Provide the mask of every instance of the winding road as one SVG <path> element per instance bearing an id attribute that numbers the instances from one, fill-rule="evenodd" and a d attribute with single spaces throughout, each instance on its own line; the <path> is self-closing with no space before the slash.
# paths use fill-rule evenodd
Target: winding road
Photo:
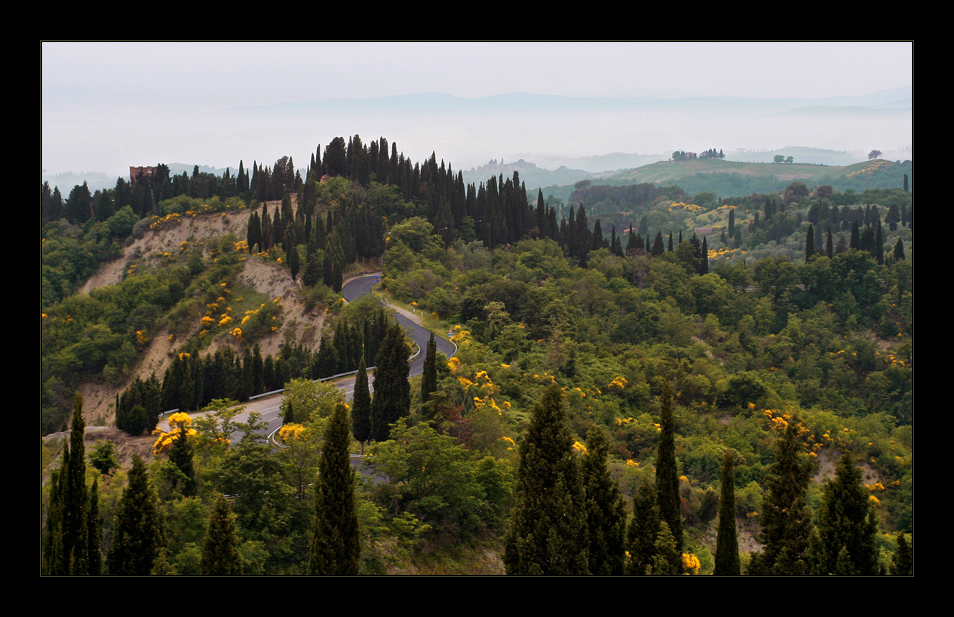
<path id="1" fill-rule="evenodd" d="M 261 414 L 261 421 L 266 424 L 265 434 L 269 435 L 281 427 L 282 419 L 279 414 L 282 395 L 278 394 L 253 400 L 245 403 L 244 411 L 235 417 L 235 422 L 247 422 L 250 413 L 257 412 Z M 422 351 L 411 360 L 409 378 L 422 373 L 426 347 L 431 333 L 419 325 L 417 316 L 401 309 L 395 309 L 395 318 Z M 380 281 L 380 274 L 369 274 L 350 279 L 342 288 L 342 296 L 349 302 L 370 293 L 373 286 Z M 349 375 L 335 380 L 334 383 L 345 392 L 347 401 L 352 401 L 355 381 L 355 375 Z M 456 352 L 456 346 L 445 338 L 434 336 L 438 350 L 451 358 Z M 163 431 L 168 431 L 168 424 L 164 421 L 159 424 Z M 242 438 L 240 434 L 234 434 L 233 443 Z M 373 391 L 373 373 L 368 379 Z"/>

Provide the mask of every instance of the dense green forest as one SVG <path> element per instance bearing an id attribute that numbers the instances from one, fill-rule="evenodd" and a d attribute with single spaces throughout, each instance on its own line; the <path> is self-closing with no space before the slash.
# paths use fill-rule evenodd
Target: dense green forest
<path id="1" fill-rule="evenodd" d="M 530 195 L 517 174 L 470 185 L 435 155 L 413 163 L 384 138 L 366 143 L 357 135 L 318 148 L 300 172 L 289 157 L 226 175 L 158 173 L 93 194 L 78 185 L 66 197 L 44 184 L 41 207 L 41 435 L 73 429 L 68 441 L 43 442 L 42 573 L 46 574 L 655 574 L 911 574 L 913 542 L 913 198 L 908 161 L 898 187 L 858 190 L 791 182 L 781 189 L 724 199 L 717 190 L 638 184 L 614 187 L 580 183 L 568 203 L 540 191 Z M 282 265 L 301 286 L 305 303 L 325 310 L 325 327 L 315 347 L 287 339 L 274 357 L 259 350 L 283 318 L 282 306 L 239 285 L 248 259 Z M 347 274 L 380 267 L 379 299 L 418 311 L 428 329 L 458 345 L 450 360 L 429 348 L 425 373 L 406 382 L 406 345 L 374 298 L 345 304 L 340 293 Z M 146 440 L 163 410 L 178 409 L 167 432 L 155 435 L 153 458 L 122 463 L 112 440 L 84 448 L 81 384 L 95 381 L 116 385 L 115 427 Z M 244 234 L 226 233 L 150 259 L 124 253 L 124 246 L 192 217 L 217 217 L 227 212 L 248 216 Z M 256 420 L 234 427 L 235 409 L 253 395 L 282 388 L 284 421 L 277 448 L 254 440 Z M 136 370 L 160 323 L 178 338 L 170 367 L 162 376 Z M 381 388 L 370 394 L 359 387 L 350 406 L 336 386 L 316 380 L 377 363 Z M 122 282 L 79 294 L 80 287 L 101 265 L 126 258 Z M 346 453 L 362 453 L 377 481 L 352 475 Z M 873 159 L 856 173 L 882 173 L 891 163 Z M 250 437 L 229 444 L 233 429 Z"/>

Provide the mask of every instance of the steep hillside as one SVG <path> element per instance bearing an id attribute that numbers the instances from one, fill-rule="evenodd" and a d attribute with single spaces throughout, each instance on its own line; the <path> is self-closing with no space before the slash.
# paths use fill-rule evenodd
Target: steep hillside
<path id="1" fill-rule="evenodd" d="M 222 213 L 183 218 L 180 223 L 155 231 L 150 231 L 124 248 L 122 257 L 101 268 L 81 289 L 79 293 L 88 293 L 93 289 L 118 283 L 132 263 L 150 261 L 154 257 L 168 253 L 175 254 L 184 243 L 193 244 L 201 240 L 232 233 L 241 238 L 245 236 L 248 220 L 252 209 L 237 213 Z M 299 283 L 291 279 L 288 269 L 274 262 L 252 257 L 246 260 L 238 279 L 241 285 L 281 303 L 283 320 L 281 329 L 258 341 L 264 355 L 275 355 L 286 337 L 309 346 L 318 347 L 325 314 L 320 307 L 306 312 Z M 136 369 L 127 382 L 116 386 L 105 382 L 85 383 L 79 388 L 84 397 L 84 411 L 88 423 L 107 424 L 113 422 L 115 394 L 123 391 L 136 376 L 145 378 L 154 373 L 161 378 L 179 347 L 189 336 L 171 337 L 164 324 L 144 349 Z M 220 336 L 209 346 L 208 351 L 213 352 L 223 345 L 236 346 L 233 338 Z M 273 211 L 280 206 L 280 202 L 269 202 L 269 210 Z M 189 335 L 198 330 L 201 325 L 196 321 Z"/>

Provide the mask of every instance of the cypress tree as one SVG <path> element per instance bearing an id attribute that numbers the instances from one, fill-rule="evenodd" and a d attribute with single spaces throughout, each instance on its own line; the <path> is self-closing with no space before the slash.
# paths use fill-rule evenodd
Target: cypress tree
<path id="1" fill-rule="evenodd" d="M 805 263 L 808 263 L 815 252 L 815 244 L 813 226 L 814 225 L 810 224 L 807 232 L 805 246 Z"/>
<path id="2" fill-rule="evenodd" d="M 704 236 L 703 238 L 700 257 L 700 274 L 703 275 L 708 274 L 709 270 L 708 256 L 708 252 L 707 238 Z"/>
<path id="3" fill-rule="evenodd" d="M 647 568 L 652 565 L 652 559 L 655 552 L 655 542 L 660 529 L 660 518 L 655 489 L 650 483 L 646 482 L 640 485 L 633 498 L 633 515 L 627 529 L 627 536 L 626 545 L 629 556 L 627 567 L 627 574 L 640 576 L 647 574 Z"/>
<path id="4" fill-rule="evenodd" d="M 309 570 L 311 575 L 358 575 L 358 562 L 360 554 L 360 538 L 355 495 L 355 472 L 350 463 L 349 448 L 351 435 L 347 404 L 337 403 L 327 425 L 316 484 L 316 512 Z"/>
<path id="5" fill-rule="evenodd" d="M 398 418 L 408 415 L 410 410 L 410 402 L 409 365 L 407 349 L 403 330 L 399 324 L 393 323 L 388 329 L 375 360 L 374 393 L 371 404 L 370 424 L 371 430 L 371 438 L 376 441 L 385 441 L 389 438 L 390 427 Z"/>
<path id="6" fill-rule="evenodd" d="M 238 542 L 235 528 L 234 517 L 231 512 L 231 507 L 224 495 L 219 494 L 213 509 L 210 515 L 200 563 L 200 570 L 203 575 L 219 576 L 242 575 L 242 563 L 237 546 Z"/>
<path id="7" fill-rule="evenodd" d="M 656 463 L 656 479 L 657 501 L 659 508 L 661 520 L 667 523 L 670 531 L 677 544 L 677 548 L 681 550 L 682 546 L 682 524 L 681 501 L 675 454 L 675 429 L 671 390 L 667 380 L 663 386 L 661 405 L 661 430 Z"/>
<path id="8" fill-rule="evenodd" d="M 728 449 L 724 456 L 721 477 L 721 494 L 714 574 L 718 576 L 740 575 L 741 571 L 735 513 L 734 462 L 734 452 Z"/>
<path id="9" fill-rule="evenodd" d="M 422 404 L 426 404 L 431 393 L 437 390 L 437 349 L 434 334 L 431 333 L 426 349 L 426 355 L 423 369 L 421 387 L 421 400 Z"/>
<path id="10" fill-rule="evenodd" d="M 168 457 L 181 474 L 173 481 L 184 497 L 195 496 L 196 490 L 193 445 L 188 436 L 186 426 L 179 426 Z"/>
<path id="11" fill-rule="evenodd" d="M 903 242 L 900 237 L 894 247 L 893 256 L 896 261 L 904 260 L 905 256 Z"/>
<path id="12" fill-rule="evenodd" d="M 774 463 L 770 466 L 766 484 L 767 489 L 762 501 L 762 524 L 759 538 L 763 545 L 763 552 L 752 556 L 749 573 L 759 575 L 808 575 L 807 557 L 812 526 L 812 516 L 806 500 L 811 468 L 803 450 L 802 439 L 799 435 L 800 426 L 797 417 L 787 418 L 787 425 L 776 445 Z"/>
<path id="13" fill-rule="evenodd" d="M 818 531 L 821 542 L 819 560 L 814 569 L 816 574 L 834 574 L 839 569 L 838 560 L 848 561 L 840 566 L 843 572 L 849 568 L 859 575 L 871 576 L 878 573 L 878 550 L 875 543 L 877 528 L 874 512 L 862 483 L 861 471 L 855 464 L 853 456 L 846 452 L 837 464 L 834 478 L 825 484 L 821 508 L 818 512 Z M 844 550 L 844 555 L 839 553 Z"/>
<path id="14" fill-rule="evenodd" d="M 353 397 L 352 420 L 352 434 L 357 441 L 363 444 L 369 440 L 371 436 L 370 416 L 371 412 L 371 398 L 364 355 L 362 354 L 359 361 L 359 367 L 356 377 Z"/>
<path id="15" fill-rule="evenodd" d="M 67 460 L 64 452 L 65 482 L 63 496 L 62 527 L 62 556 L 70 574 L 79 574 L 84 575 L 88 573 L 88 540 L 87 536 L 88 496 L 85 480 L 86 467 L 84 438 L 85 432 L 85 422 L 82 414 L 83 402 L 82 396 L 77 392 L 74 398 L 74 410 L 71 425 L 70 441 Z"/>
<path id="16" fill-rule="evenodd" d="M 913 552 L 911 547 L 906 540 L 904 531 L 900 531 L 897 537 L 897 549 L 895 553 L 890 572 L 895 576 L 913 576 Z"/>
<path id="17" fill-rule="evenodd" d="M 507 573 L 513 575 L 575 575 L 588 573 L 588 547 L 586 517 L 581 505 L 584 501 L 584 490 L 579 467 L 572 450 L 573 439 L 569 427 L 560 387 L 553 383 L 534 407 L 529 427 L 519 449 L 519 459 L 511 526 L 505 541 L 504 561 Z"/>
<path id="18" fill-rule="evenodd" d="M 98 485 L 98 479 L 94 479 L 89 491 L 89 508 L 87 520 L 88 560 L 88 574 L 93 575 L 100 575 L 102 571 L 101 536 L 101 524 L 99 512 Z"/>
<path id="19" fill-rule="evenodd" d="M 128 483 L 121 496 L 114 519 L 113 528 L 113 538 L 108 557 L 109 574 L 116 575 L 142 576 L 151 574 L 152 567 L 165 543 L 162 527 L 162 515 L 157 502 L 157 498 L 149 484 L 145 463 L 138 455 L 134 455 L 131 469 L 128 476 Z"/>
<path id="20" fill-rule="evenodd" d="M 586 498 L 585 504 L 588 533 L 589 572 L 594 575 L 622 575 L 624 571 L 624 543 L 626 516 L 625 507 L 618 485 L 611 477 L 606 465 L 609 445 L 605 434 L 600 427 L 593 427 L 589 432 L 587 443 L 587 454 L 582 457 L 581 466 Z"/>
<path id="21" fill-rule="evenodd" d="M 43 533 L 42 548 L 41 575 L 65 575 L 69 573 L 68 563 L 64 557 L 63 544 L 63 508 L 65 485 L 65 469 L 61 467 L 53 471 L 49 480 L 50 493 Z M 64 453 L 64 459 L 68 458 L 68 448 Z"/>
<path id="22" fill-rule="evenodd" d="M 647 570 L 646 574 L 660 576 L 675 576 L 681 574 L 683 570 L 682 561 L 682 553 L 676 538 L 665 521 L 661 521 L 659 530 L 654 545 L 654 553 L 651 566 Z"/>

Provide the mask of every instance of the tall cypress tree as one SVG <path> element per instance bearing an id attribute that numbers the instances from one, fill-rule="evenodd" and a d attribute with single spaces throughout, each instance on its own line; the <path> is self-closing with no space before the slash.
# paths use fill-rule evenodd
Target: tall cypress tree
<path id="1" fill-rule="evenodd" d="M 353 397 L 352 420 L 352 434 L 357 441 L 363 444 L 371 438 L 371 427 L 370 423 L 371 411 L 371 397 L 365 360 L 363 353 L 359 360 L 359 367 L 356 377 Z"/>
<path id="2" fill-rule="evenodd" d="M 151 573 L 153 565 L 165 544 L 165 540 L 162 527 L 162 515 L 155 495 L 149 484 L 145 463 L 138 455 L 134 455 L 127 485 L 122 494 L 114 517 L 112 542 L 108 556 L 108 568 L 111 575 L 145 576 Z"/>
<path id="3" fill-rule="evenodd" d="M 644 482 L 637 490 L 633 498 L 633 515 L 627 529 L 626 548 L 629 556 L 626 570 L 627 574 L 640 576 L 647 574 L 647 568 L 651 567 L 655 550 L 655 542 L 660 530 L 660 519 L 655 488 L 648 482 Z"/>
<path id="4" fill-rule="evenodd" d="M 63 506 L 65 486 L 65 472 L 63 468 L 53 470 L 48 483 L 50 490 L 43 533 L 41 571 L 41 575 L 65 575 L 69 573 L 68 564 L 63 555 Z M 68 457 L 68 448 L 64 453 L 64 458 Z"/>
<path id="5" fill-rule="evenodd" d="M 431 393 L 437 390 L 437 349 L 434 335 L 432 332 L 426 347 L 426 355 L 423 369 L 421 387 L 421 400 L 422 404 L 426 404 Z"/>
<path id="6" fill-rule="evenodd" d="M 753 555 L 749 570 L 750 575 L 801 575 L 808 574 L 807 558 L 812 527 L 812 515 L 806 499 L 811 470 L 799 435 L 800 425 L 797 417 L 787 418 L 787 425 L 776 445 L 774 463 L 770 466 L 766 484 L 767 489 L 762 501 L 762 507 L 760 539 L 763 545 L 763 552 Z"/>
<path id="7" fill-rule="evenodd" d="M 657 499 L 661 520 L 666 522 L 677 544 L 677 548 L 681 550 L 682 546 L 682 524 L 681 501 L 675 454 L 675 429 L 671 390 L 667 380 L 663 386 L 661 405 L 661 427 L 660 440 L 657 452 L 656 471 L 656 481 Z"/>
<path id="8" fill-rule="evenodd" d="M 511 526 L 505 542 L 504 564 L 509 575 L 575 575 L 588 573 L 588 547 L 586 517 L 582 505 L 585 495 L 579 467 L 572 450 L 573 439 L 569 427 L 560 387 L 554 383 L 544 394 L 533 410 L 530 425 L 520 446 L 519 459 Z"/>
<path id="9" fill-rule="evenodd" d="M 234 520 L 229 502 L 223 494 L 219 494 L 213 509 L 210 515 L 200 563 L 200 570 L 203 575 L 219 576 L 242 575 L 242 561 L 237 549 L 238 543 Z"/>
<path id="10" fill-rule="evenodd" d="M 626 523 L 626 513 L 624 503 L 617 483 L 611 477 L 606 464 L 609 445 L 605 434 L 600 427 L 593 427 L 589 432 L 586 447 L 588 452 L 582 458 L 581 467 L 586 497 L 585 503 L 588 533 L 589 572 L 594 575 L 622 575 L 624 571 L 624 542 Z"/>
<path id="11" fill-rule="evenodd" d="M 173 481 L 184 497 L 195 496 L 196 490 L 193 445 L 188 436 L 186 426 L 179 426 L 170 451 L 169 458 L 181 474 Z"/>
<path id="12" fill-rule="evenodd" d="M 813 255 L 815 254 L 815 244 L 813 226 L 814 225 L 810 224 L 807 232 L 805 246 L 805 263 L 808 263 Z"/>
<path id="13" fill-rule="evenodd" d="M 360 537 L 355 495 L 355 472 L 350 463 L 349 448 L 351 433 L 347 404 L 337 403 L 326 427 L 324 444 L 321 456 L 315 494 L 316 512 L 309 570 L 311 575 L 358 575 L 358 562 L 360 554 Z"/>
<path id="14" fill-rule="evenodd" d="M 724 455 L 721 477 L 721 494 L 714 574 L 720 576 L 740 575 L 741 571 L 735 513 L 734 460 L 735 453 L 728 449 Z"/>
<path id="15" fill-rule="evenodd" d="M 79 574 L 83 575 L 88 573 L 88 540 L 87 536 L 88 494 L 85 482 L 85 471 L 86 467 L 84 438 L 85 432 L 85 422 L 82 414 L 83 402 L 82 396 L 77 392 L 74 399 L 74 410 L 72 418 L 68 461 L 65 461 L 65 489 L 63 495 L 62 543 L 64 559 L 70 574 Z"/>
<path id="16" fill-rule="evenodd" d="M 102 571 L 101 536 L 101 524 L 99 510 L 98 485 L 98 479 L 94 479 L 89 491 L 89 507 L 87 521 L 88 561 L 88 574 L 93 575 L 100 575 Z"/>
<path id="17" fill-rule="evenodd" d="M 390 426 L 399 418 L 409 414 L 410 407 L 409 363 L 403 328 L 394 322 L 388 329 L 383 342 L 377 354 L 375 361 L 374 394 L 372 399 L 370 416 L 371 438 L 376 441 L 385 441 L 389 438 Z"/>

